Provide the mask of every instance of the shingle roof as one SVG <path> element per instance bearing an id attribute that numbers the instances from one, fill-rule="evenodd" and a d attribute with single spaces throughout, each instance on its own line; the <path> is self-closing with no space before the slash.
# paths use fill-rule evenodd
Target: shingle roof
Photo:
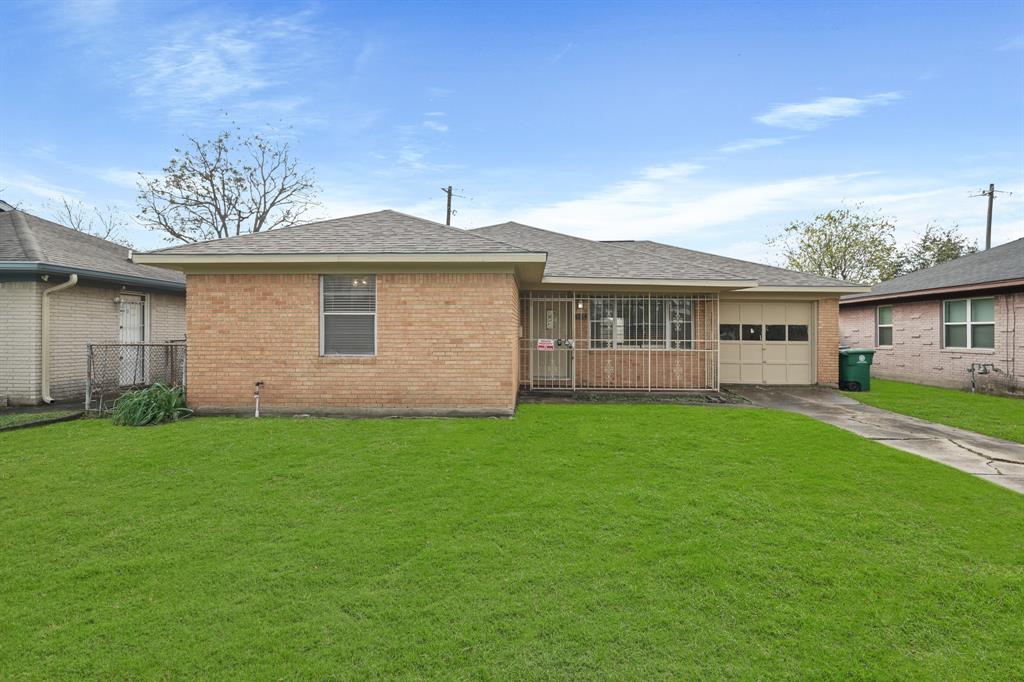
<path id="1" fill-rule="evenodd" d="M 185 279 L 181 273 L 163 268 L 129 262 L 129 248 L 108 241 L 17 210 L 0 212 L 0 269 L 4 268 L 4 263 L 19 264 L 39 264 L 74 270 L 90 271 L 94 276 L 103 275 L 125 278 L 141 279 L 183 287 Z"/>
<path id="2" fill-rule="evenodd" d="M 548 258 L 544 272 L 544 278 L 554 277 L 606 279 L 640 279 L 742 281 L 750 278 L 711 267 L 701 263 L 643 253 L 617 244 L 590 240 L 511 222 L 473 229 L 469 231 L 532 250 L 547 252 Z"/>
<path id="3" fill-rule="evenodd" d="M 191 255 L 269 255 L 332 254 L 519 254 L 529 252 L 521 248 L 460 229 L 390 210 L 384 210 L 379 212 L 333 219 L 262 232 L 166 248 L 150 252 L 154 254 Z"/>
<path id="4" fill-rule="evenodd" d="M 773 286 L 794 287 L 848 287 L 856 285 L 849 282 L 825 277 L 727 257 L 646 240 L 635 241 L 615 241 L 611 243 L 646 253 L 693 263 L 723 271 L 743 278 L 756 279 L 761 287 Z"/>
<path id="5" fill-rule="evenodd" d="M 875 285 L 869 293 L 847 296 L 843 300 L 902 294 L 925 290 L 974 285 L 1024 278 L 1024 237 L 1014 241 L 918 271 Z"/>

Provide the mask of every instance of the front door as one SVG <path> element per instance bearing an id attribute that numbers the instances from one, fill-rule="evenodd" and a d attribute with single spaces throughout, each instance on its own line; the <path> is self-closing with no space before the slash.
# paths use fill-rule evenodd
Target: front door
<path id="1" fill-rule="evenodd" d="M 141 344 L 145 342 L 146 332 L 145 296 L 121 294 L 119 298 L 119 336 L 118 340 L 120 344 Z M 119 380 L 121 386 L 131 386 L 145 383 L 145 360 L 144 345 L 124 345 L 119 348 Z"/>
<path id="2" fill-rule="evenodd" d="M 538 388 L 571 387 L 573 374 L 572 352 L 573 348 L 573 301 L 569 299 L 532 300 L 530 322 L 531 364 L 531 384 Z"/>

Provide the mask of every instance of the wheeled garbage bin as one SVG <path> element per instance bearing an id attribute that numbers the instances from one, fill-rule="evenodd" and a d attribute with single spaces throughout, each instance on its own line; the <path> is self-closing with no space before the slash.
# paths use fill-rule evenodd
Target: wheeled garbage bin
<path id="1" fill-rule="evenodd" d="M 844 348 L 839 351 L 839 381 L 840 389 L 850 391 L 870 391 L 870 369 L 873 362 L 874 349 L 858 348 Z"/>

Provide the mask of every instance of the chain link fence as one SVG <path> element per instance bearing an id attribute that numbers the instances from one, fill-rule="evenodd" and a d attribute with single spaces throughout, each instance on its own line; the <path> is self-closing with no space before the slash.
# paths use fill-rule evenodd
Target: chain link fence
<path id="1" fill-rule="evenodd" d="M 127 391 L 160 383 L 170 386 L 185 388 L 186 382 L 186 347 L 183 340 L 163 343 L 107 343 L 87 344 L 87 361 L 85 410 L 100 412 L 110 409 L 117 398 Z"/>

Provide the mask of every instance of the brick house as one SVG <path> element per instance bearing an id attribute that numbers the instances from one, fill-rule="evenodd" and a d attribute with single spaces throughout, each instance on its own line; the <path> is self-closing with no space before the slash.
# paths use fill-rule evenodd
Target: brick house
<path id="1" fill-rule="evenodd" d="M 261 404 L 269 411 L 368 414 L 511 414 L 520 390 L 717 390 L 722 383 L 836 384 L 839 295 L 867 289 L 843 282 L 640 240 L 603 243 L 512 223 L 466 231 L 388 210 L 267 232 L 168 248 L 134 256 L 136 262 L 179 269 L 187 275 L 188 401 L 193 408 L 205 413 L 250 411 L 255 381 L 263 381 Z"/>
<path id="2" fill-rule="evenodd" d="M 37 404 L 54 400 L 76 400 L 84 396 L 86 367 L 85 347 L 87 343 L 151 342 L 185 338 L 185 280 L 180 272 L 132 263 L 129 248 L 39 218 L 0 202 L 0 406 Z M 138 356 L 117 359 L 125 366 L 114 369 L 126 378 L 138 372 Z"/>
<path id="3" fill-rule="evenodd" d="M 1024 238 L 882 283 L 865 293 L 845 296 L 840 301 L 841 340 L 845 345 L 876 348 L 872 371 L 875 376 L 920 383 L 959 388 L 970 387 L 972 374 L 979 389 L 1005 393 L 1024 392 L 1024 362 L 1018 364 L 1017 359 L 1024 356 L 1024 324 Z"/>

